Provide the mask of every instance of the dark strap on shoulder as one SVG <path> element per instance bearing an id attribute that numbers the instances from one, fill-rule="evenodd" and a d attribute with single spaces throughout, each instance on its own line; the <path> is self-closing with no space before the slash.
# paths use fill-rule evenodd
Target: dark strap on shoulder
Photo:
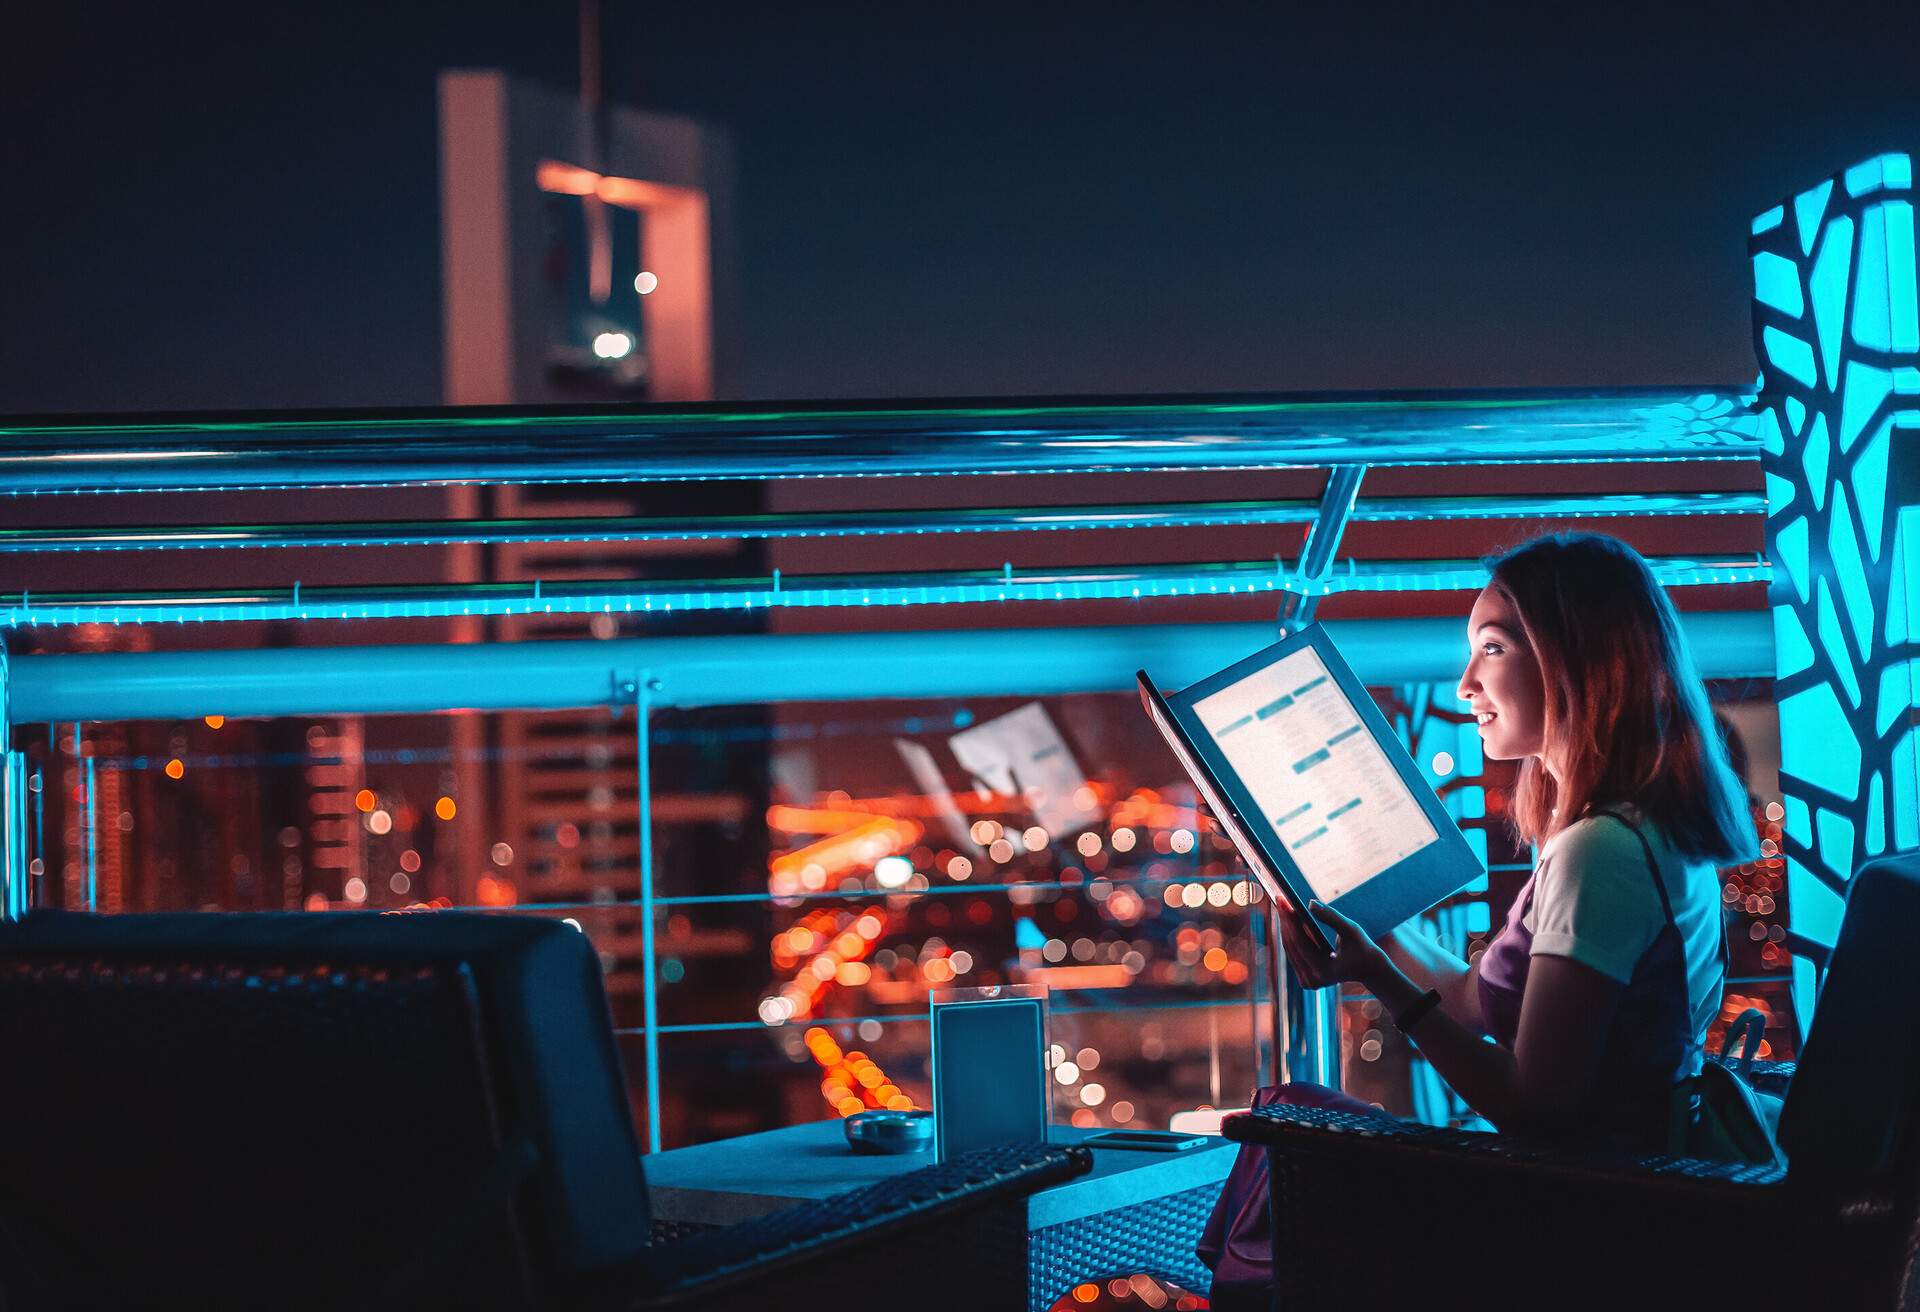
<path id="1" fill-rule="evenodd" d="M 1609 810 L 1600 810 L 1595 814 L 1608 816 L 1615 819 L 1627 827 L 1640 842 L 1654 886 L 1661 902 L 1667 925 L 1676 925 L 1668 891 L 1660 875 L 1657 863 L 1648 840 L 1639 827 L 1619 813 Z"/>
<path id="2" fill-rule="evenodd" d="M 1639 840 L 1668 924 L 1678 930 L 1666 885 L 1660 874 L 1648 840 L 1639 827 L 1619 813 L 1609 810 L 1599 810 L 1596 814 L 1610 816 L 1629 828 Z M 1731 972 L 1730 947 L 1727 940 L 1727 928 L 1723 918 L 1719 940 L 1719 954 L 1722 976 L 1721 990 L 1725 989 L 1725 983 Z"/>

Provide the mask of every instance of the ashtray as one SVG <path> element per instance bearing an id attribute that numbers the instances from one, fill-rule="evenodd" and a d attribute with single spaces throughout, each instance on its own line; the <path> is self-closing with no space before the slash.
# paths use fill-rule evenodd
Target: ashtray
<path id="1" fill-rule="evenodd" d="M 922 1110 L 871 1110 L 853 1114 L 843 1120 L 845 1136 L 853 1152 L 865 1154 L 900 1154 L 925 1150 L 930 1147 L 933 1135 L 932 1113 Z"/>

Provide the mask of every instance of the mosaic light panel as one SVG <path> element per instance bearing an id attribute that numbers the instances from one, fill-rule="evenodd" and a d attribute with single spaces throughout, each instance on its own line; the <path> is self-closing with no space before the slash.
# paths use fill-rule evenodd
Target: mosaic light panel
<path id="1" fill-rule="evenodd" d="M 1753 331 L 1762 368 L 1759 425 L 1768 504 L 1767 550 L 1775 569 L 1768 593 L 1773 616 L 1790 902 L 1796 931 L 1830 943 L 1837 935 L 1848 880 L 1861 863 L 1886 851 L 1920 846 L 1914 733 L 1913 587 L 1920 543 L 1920 461 L 1907 431 L 1920 427 L 1920 313 L 1917 308 L 1911 162 L 1905 154 L 1887 154 L 1846 169 L 1760 215 L 1752 225 Z M 1811 1014 L 1815 982 L 1810 962 L 1795 959 L 1795 1009 L 1804 1028 Z"/>

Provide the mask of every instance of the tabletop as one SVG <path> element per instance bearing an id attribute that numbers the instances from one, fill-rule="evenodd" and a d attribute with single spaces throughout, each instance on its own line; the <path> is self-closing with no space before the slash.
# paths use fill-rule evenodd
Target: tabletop
<path id="1" fill-rule="evenodd" d="M 847 1145 L 841 1120 L 829 1119 L 652 1154 L 642 1158 L 654 1220 L 720 1226 L 741 1222 L 796 1203 L 826 1198 L 933 1164 L 932 1150 L 890 1155 L 854 1154 Z M 1097 1147 L 1089 1173 L 1036 1193 L 1028 1199 L 1028 1227 L 1030 1231 L 1119 1209 L 1225 1180 L 1238 1145 L 1214 1135 L 1203 1146 L 1176 1153 Z M 1103 1131 L 1056 1125 L 1048 1129 L 1051 1143 L 1078 1144 Z"/>

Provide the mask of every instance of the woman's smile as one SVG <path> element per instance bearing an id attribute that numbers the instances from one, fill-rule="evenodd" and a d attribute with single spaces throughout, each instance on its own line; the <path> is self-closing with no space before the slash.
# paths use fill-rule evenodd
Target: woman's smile
<path id="1" fill-rule="evenodd" d="M 1468 622 L 1470 657 L 1456 693 L 1474 717 L 1488 759 L 1515 760 L 1539 754 L 1543 735 L 1544 689 L 1538 660 L 1528 645 L 1522 623 L 1509 598 L 1489 587 L 1477 598 Z"/>

